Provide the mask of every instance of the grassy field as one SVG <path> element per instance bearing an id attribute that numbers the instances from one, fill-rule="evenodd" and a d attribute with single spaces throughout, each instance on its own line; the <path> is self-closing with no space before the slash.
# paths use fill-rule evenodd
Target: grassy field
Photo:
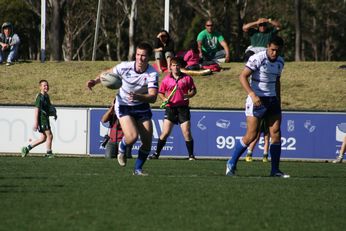
<path id="1" fill-rule="evenodd" d="M 237 177 L 225 177 L 225 160 L 200 160 L 193 162 L 169 159 L 148 161 L 144 168 L 150 173 L 149 177 L 138 177 L 132 176 L 133 159 L 127 168 L 120 168 L 115 160 L 108 160 L 100 158 L 73 158 L 61 157 L 53 159 L 38 157 L 19 158 L 1 156 L 0 161 L 0 230 L 50 230 L 103 230 L 244 230 L 343 230 L 346 226 L 346 221 L 343 217 L 346 211 L 345 164 L 336 165 L 317 162 L 282 162 L 281 169 L 292 176 L 288 179 L 267 178 L 271 165 L 256 161 L 250 164 L 240 160 Z M 48 62 L 44 64 L 37 62 L 22 62 L 10 67 L 0 66 L 0 104 L 23 104 L 32 105 L 38 89 L 38 80 L 47 79 L 51 84 L 50 96 L 54 105 L 87 106 L 91 105 L 107 107 L 113 99 L 115 92 L 100 86 L 95 87 L 94 92 L 86 91 L 85 86 L 86 81 L 93 78 L 102 70 L 114 66 L 114 62 Z M 287 62 L 282 78 L 282 102 L 284 110 L 346 111 L 345 97 L 346 79 L 346 70 L 338 69 L 342 62 Z M 226 70 L 207 77 L 194 77 L 199 93 L 190 101 L 193 108 L 243 108 L 245 94 L 238 81 L 238 76 L 244 66 L 241 62 L 222 65 Z M 153 106 L 157 108 L 161 102 L 157 101 Z"/>
<path id="2" fill-rule="evenodd" d="M 344 215 L 346 211 L 345 188 L 346 173 L 344 164 L 337 165 L 322 163 L 294 162 L 282 162 L 281 169 L 291 174 L 291 179 L 282 179 L 267 177 L 271 165 L 257 161 L 250 163 L 239 161 L 238 177 L 224 177 L 225 160 L 200 160 L 194 161 L 168 159 L 147 161 L 145 169 L 151 174 L 147 177 L 132 176 L 133 159 L 129 161 L 129 166 L 122 168 L 117 165 L 116 161 L 99 158 L 63 158 L 47 159 L 40 157 L 1 157 L 0 162 L 0 213 L 1 221 L 0 230 L 51 230 L 84 230 L 200 230 L 343 230 L 346 225 Z"/>
<path id="3" fill-rule="evenodd" d="M 10 67 L 0 66 L 0 104 L 27 104 L 32 105 L 36 94 L 38 90 L 37 84 L 40 79 L 47 79 L 51 87 L 50 94 L 52 102 L 57 105 L 83 106 L 90 105 L 102 106 L 107 107 L 116 93 L 99 85 L 91 92 L 86 90 L 85 85 L 86 81 L 95 77 L 100 71 L 108 68 L 114 66 L 115 62 L 47 62 L 43 64 L 39 62 L 22 62 Z M 346 69 L 337 69 L 343 62 L 287 62 L 282 77 L 282 106 L 284 110 L 307 110 L 330 111 L 346 111 L 346 105 L 344 100 L 346 84 Z M 246 95 L 239 82 L 238 77 L 244 65 L 243 63 L 230 63 L 228 64 L 223 64 L 224 71 L 208 76 L 195 76 L 194 79 L 198 89 L 198 93 L 191 101 L 192 108 L 219 108 L 242 109 L 243 107 Z M 157 107 L 161 104 L 159 100 L 152 106 Z"/>

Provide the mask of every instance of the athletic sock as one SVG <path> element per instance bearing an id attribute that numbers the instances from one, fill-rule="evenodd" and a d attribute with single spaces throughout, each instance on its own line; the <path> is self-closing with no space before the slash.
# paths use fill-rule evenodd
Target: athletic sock
<path id="1" fill-rule="evenodd" d="M 252 155 L 252 151 L 250 150 L 248 150 L 247 153 L 247 155 L 251 156 Z"/>
<path id="2" fill-rule="evenodd" d="M 272 169 L 271 172 L 271 173 L 275 173 L 279 171 L 279 167 L 281 152 L 281 143 L 275 143 L 270 145 L 271 164 Z"/>
<path id="3" fill-rule="evenodd" d="M 247 148 L 247 145 L 244 144 L 242 140 L 242 139 L 238 140 L 237 140 L 235 145 L 235 149 L 231 158 L 229 161 L 229 163 L 233 165 L 234 167 L 235 168 L 240 157 L 244 152 Z"/>
<path id="4" fill-rule="evenodd" d="M 125 151 L 126 149 L 125 154 L 127 158 L 132 158 L 132 145 L 126 145 Z"/>
<path id="5" fill-rule="evenodd" d="M 123 153 L 123 155 L 126 151 L 126 146 L 127 146 L 125 142 L 125 137 L 123 137 L 119 144 L 118 151 L 119 153 Z"/>
<path id="6" fill-rule="evenodd" d="M 194 147 L 194 141 L 192 140 L 188 141 L 185 141 L 189 156 L 193 156 L 194 154 L 193 155 Z"/>
<path id="7" fill-rule="evenodd" d="M 30 144 L 27 146 L 28 150 L 31 150 L 33 148 Z"/>
<path id="8" fill-rule="evenodd" d="M 161 140 L 159 137 L 158 141 L 156 151 L 157 156 L 160 156 L 160 152 L 161 152 L 166 143 L 166 140 Z"/>
<path id="9" fill-rule="evenodd" d="M 135 166 L 135 170 L 141 169 L 139 170 L 141 170 L 145 162 L 146 161 L 149 154 L 149 151 L 145 151 L 140 149 L 138 151 L 138 158 L 136 159 Z"/>

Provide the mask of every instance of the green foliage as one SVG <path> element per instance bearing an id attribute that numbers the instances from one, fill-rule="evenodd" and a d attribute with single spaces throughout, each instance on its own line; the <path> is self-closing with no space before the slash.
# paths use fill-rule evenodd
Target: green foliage
<path id="1" fill-rule="evenodd" d="M 198 34 L 201 30 L 200 29 L 200 25 L 203 25 L 204 21 L 205 20 L 201 19 L 199 15 L 197 15 L 192 19 L 191 23 L 190 27 L 189 27 L 185 37 L 184 36 L 183 44 L 183 48 L 181 49 L 188 50 L 190 47 L 190 41 L 192 40 L 196 40 Z"/>
<path id="2" fill-rule="evenodd" d="M 170 33 L 175 41 L 177 50 L 186 49 L 187 43 L 203 29 L 203 22 L 208 17 L 214 18 L 218 29 L 224 36 L 229 44 L 233 61 L 240 61 L 249 41 L 246 34 L 241 31 L 243 23 L 256 20 L 260 17 L 266 17 L 279 20 L 284 26 L 280 34 L 284 39 L 286 44 L 285 59 L 294 61 L 295 27 L 294 1 L 276 1 L 272 0 L 260 1 L 251 0 L 243 1 L 218 1 L 176 0 L 170 4 Z M 303 60 L 315 61 L 320 60 L 346 60 L 346 50 L 343 42 L 346 32 L 345 26 L 346 2 L 341 0 L 321 1 L 308 0 L 310 1 L 302 1 L 302 28 Z M 66 60 L 90 60 L 92 52 L 98 0 L 71 0 L 66 2 L 66 7 L 61 10 L 65 31 L 63 44 L 57 47 L 63 47 Z M 97 60 L 123 60 L 127 58 L 129 42 L 128 28 L 129 24 L 128 15 L 131 1 L 122 1 L 104 0 L 98 44 Z M 19 56 L 23 59 L 37 59 L 40 52 L 39 43 L 40 39 L 39 32 L 39 1 L 19 0 L 2 0 L 0 4 L 0 22 L 11 21 L 15 24 L 16 28 L 22 39 L 22 44 Z M 134 39 L 135 43 L 142 41 L 153 41 L 157 32 L 164 27 L 164 1 L 146 0 L 137 2 L 137 8 L 135 20 L 135 34 Z M 53 52 L 50 43 L 55 35 L 51 35 L 52 5 L 47 3 L 47 59 Z M 24 2 L 31 2 L 32 6 Z"/>
<path id="3" fill-rule="evenodd" d="M 292 175 L 290 179 L 279 179 L 268 177 L 271 165 L 256 161 L 251 163 L 239 162 L 238 177 L 225 177 L 225 160 L 202 160 L 192 161 L 167 159 L 148 161 L 144 167 L 150 175 L 146 177 L 131 176 L 134 160 L 129 160 L 129 166 L 124 168 L 117 166 L 116 160 L 109 160 L 101 158 L 62 158 L 48 159 L 30 156 L 26 158 L 14 157 L 1 157 L 0 166 L 0 213 L 2 230 L 85 230 L 202 230 L 284 230 L 343 230 L 346 224 L 346 220 L 341 218 L 346 211 L 344 196 L 346 192 L 344 184 L 346 177 L 344 164 L 337 165 L 322 163 L 282 162 L 281 169 Z"/>

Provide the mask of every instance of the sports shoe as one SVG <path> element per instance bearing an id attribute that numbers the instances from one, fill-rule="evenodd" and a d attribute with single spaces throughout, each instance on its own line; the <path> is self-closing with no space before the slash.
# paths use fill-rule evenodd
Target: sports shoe
<path id="1" fill-rule="evenodd" d="M 333 163 L 342 163 L 343 159 L 343 158 L 342 154 L 340 157 L 340 155 L 336 158 L 337 159 L 332 162 Z"/>
<path id="2" fill-rule="evenodd" d="M 252 155 L 251 154 L 247 154 L 245 158 L 245 161 L 248 162 L 252 162 L 253 160 Z"/>
<path id="3" fill-rule="evenodd" d="M 52 153 L 47 153 L 47 155 L 46 153 L 44 157 L 47 158 L 55 158 L 55 155 Z"/>
<path id="4" fill-rule="evenodd" d="M 226 176 L 235 176 L 235 168 L 230 162 L 229 164 L 229 160 L 226 165 Z"/>
<path id="5" fill-rule="evenodd" d="M 29 149 L 27 147 L 23 147 L 21 150 L 21 155 L 22 157 L 26 157 L 29 152 Z"/>
<path id="6" fill-rule="evenodd" d="M 265 163 L 269 162 L 268 158 L 268 154 L 264 154 L 263 157 L 262 161 Z"/>
<path id="7" fill-rule="evenodd" d="M 194 155 L 190 155 L 192 156 L 189 156 L 189 161 L 195 161 L 196 159 Z"/>
<path id="8" fill-rule="evenodd" d="M 125 154 L 121 152 L 119 152 L 117 156 L 117 159 L 120 166 L 125 167 L 126 165 L 127 159 Z"/>
<path id="9" fill-rule="evenodd" d="M 133 175 L 138 176 L 148 176 L 149 174 L 148 173 L 144 173 L 142 169 L 136 169 L 133 173 Z"/>
<path id="10" fill-rule="evenodd" d="M 153 153 L 150 155 L 148 157 L 149 160 L 154 159 L 159 159 L 159 155 L 155 152 L 156 153 Z"/>
<path id="11" fill-rule="evenodd" d="M 8 62 L 7 61 L 6 66 L 9 66 L 13 64 L 12 62 Z"/>
<path id="12" fill-rule="evenodd" d="M 271 175 L 269 176 L 273 177 L 288 178 L 290 178 L 290 175 L 284 173 L 280 171 L 279 171 L 275 173 L 271 173 Z"/>

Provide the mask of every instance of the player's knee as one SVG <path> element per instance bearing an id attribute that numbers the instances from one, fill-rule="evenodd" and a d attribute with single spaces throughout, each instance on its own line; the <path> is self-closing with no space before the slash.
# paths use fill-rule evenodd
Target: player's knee
<path id="1" fill-rule="evenodd" d="M 47 136 L 42 136 L 39 140 L 39 142 L 40 144 L 45 142 L 47 140 Z"/>
<path id="2" fill-rule="evenodd" d="M 131 133 L 129 134 L 125 134 L 125 140 L 127 145 L 132 145 L 136 142 L 138 138 L 138 134 L 136 133 Z"/>
<path id="3" fill-rule="evenodd" d="M 128 138 L 126 138 L 126 144 L 128 145 L 132 145 L 137 141 L 138 137 L 139 136 L 132 136 Z"/>
<path id="4" fill-rule="evenodd" d="M 171 130 L 167 130 L 169 131 L 162 131 L 162 133 L 160 135 L 160 139 L 162 140 L 166 140 L 170 134 Z"/>
<path id="5" fill-rule="evenodd" d="M 245 145 L 249 145 L 256 139 L 257 135 L 257 133 L 249 133 L 247 134 L 243 137 L 243 141 Z"/>

